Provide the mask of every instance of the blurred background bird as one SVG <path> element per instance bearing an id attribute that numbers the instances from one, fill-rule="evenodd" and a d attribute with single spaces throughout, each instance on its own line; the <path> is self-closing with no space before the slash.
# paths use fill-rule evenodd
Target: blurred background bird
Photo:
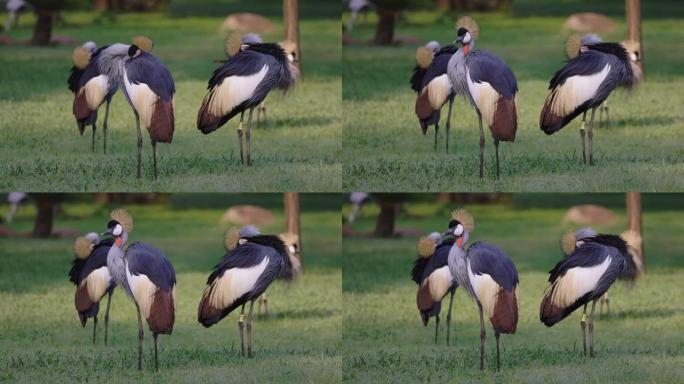
<path id="1" fill-rule="evenodd" d="M 376 7 L 371 1 L 367 0 L 350 0 L 348 6 L 351 13 L 350 17 L 347 22 L 347 27 L 348 31 L 352 31 L 355 20 L 360 16 L 364 19 L 367 19 L 367 14 L 371 11 L 375 9 Z"/>
<path id="2" fill-rule="evenodd" d="M 476 40 L 479 36 L 479 27 L 473 18 L 465 16 L 459 19 L 457 23 L 457 42 L 464 46 L 454 53 L 448 63 L 447 72 L 455 93 L 465 95 L 477 112 L 480 130 L 480 178 L 484 178 L 484 149 L 485 141 L 482 123 L 483 119 L 490 129 L 495 147 L 496 159 L 496 177 L 499 178 L 499 141 L 514 141 L 517 130 L 517 114 L 515 98 L 518 90 L 516 78 L 512 71 L 504 61 L 496 55 L 490 52 L 482 50 L 474 50 Z"/>
<path id="3" fill-rule="evenodd" d="M 448 255 L 453 243 L 453 239 L 442 240 L 441 234 L 434 232 L 428 236 L 420 238 L 417 245 L 418 257 L 415 261 L 411 274 L 413 280 L 418 286 L 416 301 L 424 326 L 428 325 L 430 317 L 435 317 L 435 344 L 437 340 L 439 328 L 441 303 L 446 295 L 450 293 L 450 300 L 447 315 L 447 330 L 446 334 L 447 346 L 450 341 L 450 334 L 451 314 L 454 297 L 458 284 L 448 268 Z"/>
<path id="4" fill-rule="evenodd" d="M 142 318 L 146 319 L 149 329 L 153 333 L 155 356 L 155 370 L 158 371 L 158 334 L 172 334 L 175 319 L 176 289 L 176 276 L 174 268 L 162 251 L 146 243 L 136 242 L 126 248 L 128 237 L 133 228 L 133 219 L 125 210 L 117 209 L 111 213 L 111 219 L 108 224 L 107 235 L 113 237 L 114 241 L 107 254 L 107 265 L 117 284 L 123 288 L 135 304 L 138 318 L 138 369 L 142 371 L 142 353 L 144 332 Z"/>
<path id="5" fill-rule="evenodd" d="M 448 265 L 459 286 L 463 287 L 467 294 L 477 302 L 480 316 L 480 370 L 484 369 L 484 346 L 486 333 L 484 323 L 483 313 L 487 313 L 495 333 L 497 356 L 497 372 L 500 368 L 499 337 L 501 333 L 515 333 L 518 320 L 518 295 L 517 290 L 519 281 L 517 269 L 506 253 L 497 246 L 489 243 L 477 242 L 465 249 L 470 234 L 475 228 L 474 218 L 465 210 L 461 209 L 452 212 L 452 219 L 448 225 L 449 230 L 442 235 L 446 238 L 453 238 L 454 242 L 448 256 Z"/>
<path id="6" fill-rule="evenodd" d="M 108 125 L 108 117 L 111 100 L 118 88 L 120 79 L 115 75 L 120 72 L 115 68 L 106 68 L 106 66 L 117 66 L 121 63 L 101 59 L 121 45 L 107 46 L 96 49 L 96 44 L 90 41 L 74 49 L 73 56 L 73 65 L 67 82 L 70 90 L 74 93 L 73 111 L 79 130 L 82 136 L 86 126 L 91 124 L 92 130 L 91 150 L 94 151 L 97 116 L 98 110 L 102 103 L 106 103 L 105 117 L 103 123 L 103 150 L 106 154 L 106 136 Z"/>
<path id="7" fill-rule="evenodd" d="M 253 109 L 263 102 L 270 91 L 279 87 L 287 88 L 292 81 L 287 54 L 280 45 L 271 43 L 253 43 L 241 44 L 241 40 L 233 38 L 234 41 L 240 41 L 241 46 L 237 49 L 231 48 L 229 52 L 236 52 L 222 66 L 215 70 L 208 84 L 208 92 L 203 101 L 198 112 L 197 126 L 200 131 L 205 134 L 211 133 L 223 125 L 236 115 L 240 114 L 240 122 L 238 128 L 238 135 L 241 163 L 245 163 L 245 151 L 247 165 L 251 165 L 251 154 L 250 150 L 252 117 Z M 242 125 L 245 111 L 248 111 L 248 120 L 245 134 L 246 144 L 246 152 L 243 148 L 243 130 Z"/>
<path id="8" fill-rule="evenodd" d="M 247 226 L 239 229 L 237 242 L 234 235 L 227 236 L 229 250 L 214 268 L 207 281 L 207 286 L 203 294 L 198 307 L 198 320 L 204 327 L 209 327 L 217 323 L 237 308 L 242 307 L 238 323 L 240 333 L 241 349 L 242 355 L 245 355 L 244 331 L 245 323 L 244 316 L 245 306 L 249 301 L 249 309 L 246 326 L 247 330 L 247 356 L 252 358 L 252 350 L 251 341 L 253 309 L 254 303 L 277 278 L 287 273 L 292 268 L 285 244 L 278 236 L 261 234 L 258 229 L 252 226 Z"/>
<path id="9" fill-rule="evenodd" d="M 573 236 L 581 240 L 575 240 L 574 249 L 570 254 L 559 262 L 550 272 L 549 285 L 544 294 L 540 307 L 540 320 L 547 326 L 551 327 L 569 315 L 579 307 L 583 307 L 583 313 L 580 323 L 582 331 L 584 356 L 587 355 L 586 329 L 588 324 L 589 332 L 589 355 L 594 358 L 593 335 L 593 325 L 595 304 L 608 290 L 613 283 L 621 276 L 625 277 L 637 274 L 638 267 L 633 263 L 635 249 L 622 237 L 609 234 L 596 234 L 592 229 L 583 229 Z M 569 243 L 567 239 L 563 243 L 564 252 L 571 251 Z M 591 310 L 587 324 L 586 308 L 591 302 Z M 636 239 L 628 236 L 630 240 Z"/>
<path id="10" fill-rule="evenodd" d="M 157 142 L 168 143 L 172 142 L 175 124 L 174 113 L 174 103 L 175 83 L 169 70 L 163 62 L 151 53 L 153 45 L 152 40 L 144 36 L 137 36 L 128 50 L 126 59 L 123 68 L 123 83 L 126 97 L 136 117 L 137 139 L 137 178 L 141 178 L 141 158 L 142 144 L 141 123 L 147 130 L 150 138 L 153 154 L 153 173 L 155 180 L 157 177 L 157 165 L 156 146 Z"/>
<path id="11" fill-rule="evenodd" d="M 589 164 L 593 166 L 593 124 L 595 111 L 608 97 L 615 88 L 622 85 L 630 87 L 636 82 L 629 55 L 621 43 L 595 43 L 582 46 L 578 55 L 570 60 L 554 75 L 549 84 L 550 93 L 547 97 L 540 115 L 540 128 L 548 135 L 555 133 L 582 113 L 582 122 L 580 128 L 580 134 L 582 146 L 583 162 L 587 164 L 587 151 L 589 159 Z M 588 132 L 588 152 L 585 146 L 585 129 L 586 113 L 591 110 Z"/>
<path id="12" fill-rule="evenodd" d="M 619 280 L 623 280 L 632 285 L 643 272 L 643 265 L 637 253 L 641 246 L 641 236 L 636 232 L 632 230 L 626 230 L 620 235 L 635 252 L 629 252 L 630 257 L 626 260 L 625 269 L 618 277 Z M 578 248 L 598 235 L 596 231 L 589 227 L 579 229 L 576 231 L 567 231 L 561 238 L 561 248 L 566 257 L 570 256 Z M 599 314 L 603 315 L 603 308 L 605 303 L 607 315 L 610 315 L 610 301 L 607 290 L 601 297 L 599 301 Z"/>
<path id="13" fill-rule="evenodd" d="M 93 318 L 93 345 L 96 341 L 97 326 L 99 309 L 99 304 L 106 293 L 108 297 L 105 318 L 105 325 L 104 344 L 107 345 L 108 337 L 108 328 L 111 299 L 116 284 L 107 266 L 107 255 L 114 239 L 110 237 L 102 238 L 96 233 L 91 232 L 84 236 L 76 238 L 73 249 L 75 255 L 69 275 L 70 281 L 76 285 L 76 289 L 74 302 L 81 323 L 84 328 L 88 318 Z"/>
<path id="14" fill-rule="evenodd" d="M 447 74 L 447 65 L 451 57 L 457 50 L 457 46 L 451 45 L 441 48 L 438 42 L 434 41 L 418 48 L 416 52 L 416 66 L 410 81 L 411 87 L 417 94 L 415 106 L 415 113 L 418 118 L 422 132 L 425 136 L 429 125 L 435 125 L 435 139 L 434 146 L 436 151 L 437 147 L 440 113 L 442 107 L 448 100 L 449 108 L 446 124 L 446 150 L 448 154 L 450 122 L 452 107 L 455 95 L 453 88 Z"/>

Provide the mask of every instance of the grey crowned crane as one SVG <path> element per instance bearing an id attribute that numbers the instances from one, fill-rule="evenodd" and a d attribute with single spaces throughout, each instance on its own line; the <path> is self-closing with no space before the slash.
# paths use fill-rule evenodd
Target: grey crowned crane
<path id="1" fill-rule="evenodd" d="M 448 140 L 452 107 L 455 95 L 447 74 L 447 65 L 452 55 L 459 49 L 454 44 L 441 48 L 437 42 L 432 42 L 418 48 L 416 52 L 416 66 L 410 81 L 411 87 L 417 94 L 415 109 L 423 135 L 426 135 L 429 124 L 435 126 L 435 139 L 434 146 L 436 152 L 441 108 L 448 100 L 449 108 L 446 124 L 446 152 L 448 153 L 449 144 Z"/>
<path id="2" fill-rule="evenodd" d="M 581 46 L 579 55 L 567 61 L 564 67 L 557 71 L 550 81 L 549 86 L 550 92 L 546 99 L 540 115 L 540 129 L 548 135 L 555 133 L 581 114 L 582 122 L 580 128 L 580 135 L 582 146 L 583 163 L 587 164 L 587 151 L 589 159 L 589 164 L 593 166 L 593 124 L 595 111 L 608 97 L 613 90 L 619 86 L 626 86 L 631 87 L 635 82 L 635 77 L 629 55 L 623 46 L 617 43 L 597 43 Z M 585 131 L 586 113 L 591 110 L 588 132 L 588 152 L 585 147 Z"/>
<path id="3" fill-rule="evenodd" d="M 561 238 L 561 248 L 566 257 L 570 256 L 574 251 L 592 238 L 597 236 L 597 232 L 590 228 L 582 228 L 576 231 L 567 231 Z M 632 285 L 643 271 L 643 265 L 636 252 L 629 252 L 630 257 L 627 261 L 625 272 L 618 276 L 618 280 L 624 280 Z M 641 246 L 641 236 L 636 232 L 632 230 L 626 230 L 620 235 L 633 250 L 638 250 Z M 599 301 L 600 305 L 599 314 L 602 315 L 604 304 L 606 305 L 608 315 L 610 315 L 610 302 L 607 290 L 601 297 Z"/>
<path id="4" fill-rule="evenodd" d="M 580 323 L 582 331 L 584 356 L 588 353 L 586 337 L 587 319 L 586 312 L 588 303 L 592 304 L 588 322 L 589 334 L 589 355 L 594 358 L 593 335 L 593 325 L 595 304 L 608 290 L 613 283 L 620 277 L 634 273 L 633 256 L 634 249 L 621 236 L 606 234 L 596 234 L 591 231 L 583 231 L 579 236 L 580 240 L 576 241 L 574 250 L 550 271 L 549 284 L 542 299 L 540 307 L 540 319 L 546 326 L 551 327 L 568 316 L 578 308 L 583 307 L 583 312 Z"/>
<path id="5" fill-rule="evenodd" d="M 107 235 L 114 237 L 114 242 L 107 255 L 107 265 L 117 284 L 123 288 L 135 304 L 138 318 L 138 369 L 142 371 L 142 354 L 144 333 L 142 318 L 146 319 L 149 329 L 153 335 L 155 351 L 155 370 L 158 371 L 158 334 L 172 334 L 175 318 L 175 307 L 176 275 L 172 264 L 160 250 L 148 244 L 137 242 L 132 244 L 126 248 L 129 233 L 133 230 L 133 219 L 127 212 L 121 209 L 116 209 L 111 214 L 111 219 L 108 224 Z"/>
<path id="6" fill-rule="evenodd" d="M 459 286 L 463 287 L 467 294 L 477 302 L 480 316 L 480 370 L 484 369 L 484 346 L 486 334 L 483 315 L 486 314 L 489 318 L 495 333 L 497 356 L 497 372 L 500 368 L 499 337 L 501 333 L 515 334 L 518 318 L 517 292 L 519 281 L 517 269 L 505 252 L 495 245 L 489 243 L 479 242 L 474 243 L 466 250 L 464 245 L 468 242 L 470 233 L 474 230 L 475 222 L 472 216 L 463 209 L 452 212 L 452 219 L 448 225 L 449 230 L 442 235 L 454 238 L 454 243 L 450 250 L 448 257 L 448 265 Z"/>
<path id="7" fill-rule="evenodd" d="M 136 117 L 137 139 L 137 178 L 141 178 L 141 154 L 143 141 L 141 131 L 141 124 L 148 130 L 153 153 L 153 166 L 154 178 L 157 178 L 156 144 L 160 142 L 165 143 L 172 143 L 175 122 L 174 117 L 174 101 L 175 85 L 172 75 L 164 63 L 150 52 L 154 43 L 147 37 L 138 36 L 128 50 L 126 59 L 123 66 L 123 84 L 126 97 Z"/>
<path id="8" fill-rule="evenodd" d="M 288 68 L 290 73 L 289 82 L 279 84 L 277 87 L 287 93 L 293 89 L 298 82 L 300 77 L 300 72 L 298 68 L 295 64 L 298 60 L 296 56 L 297 46 L 294 42 L 285 39 L 277 44 L 284 50 L 287 57 Z M 232 33 L 227 37 L 224 48 L 226 56 L 229 58 L 235 55 L 252 44 L 263 44 L 262 38 L 257 33 L 248 33 L 241 35 L 238 33 Z M 263 121 L 266 122 L 266 108 L 264 99 L 257 108 L 257 124 L 261 121 L 263 115 Z M 224 60 L 219 63 L 224 63 L 228 60 Z"/>
<path id="9" fill-rule="evenodd" d="M 515 98 L 518 90 L 517 83 L 514 73 L 503 60 L 493 53 L 482 50 L 474 50 L 475 42 L 479 35 L 479 28 L 474 19 L 464 16 L 457 21 L 457 42 L 464 46 L 453 54 L 448 64 L 447 70 L 448 76 L 456 93 L 465 95 L 477 112 L 480 130 L 480 178 L 484 178 L 484 155 L 485 137 L 482 123 L 483 119 L 488 126 L 492 135 L 496 151 L 496 177 L 499 178 L 499 141 L 514 141 L 517 130 L 517 114 Z"/>
<path id="10" fill-rule="evenodd" d="M 91 150 L 94 151 L 97 116 L 98 108 L 106 102 L 105 118 L 102 126 L 103 130 L 103 150 L 106 154 L 106 136 L 108 124 L 108 116 L 111 99 L 118 89 L 119 80 L 103 67 L 109 63 L 101 59 L 117 47 L 105 46 L 97 50 L 94 42 L 88 42 L 74 49 L 73 56 L 73 66 L 67 82 L 70 90 L 74 93 L 74 99 L 72 109 L 81 135 L 83 135 L 86 125 L 92 125 L 92 133 Z"/>
<path id="11" fill-rule="evenodd" d="M 442 300 L 450 293 L 450 300 L 447 315 L 447 346 L 450 341 L 450 334 L 451 314 L 454 297 L 458 284 L 450 272 L 448 265 L 448 255 L 454 239 L 443 241 L 440 233 L 433 233 L 428 236 L 420 238 L 417 245 L 418 257 L 415 261 L 411 274 L 413 280 L 418 286 L 416 302 L 423 324 L 427 327 L 430 317 L 435 317 L 435 344 L 437 341 Z"/>
<path id="12" fill-rule="evenodd" d="M 107 295 L 108 297 L 105 315 L 105 323 L 104 344 L 107 345 L 108 337 L 108 328 L 111 299 L 116 284 L 107 266 L 107 256 L 109 249 L 114 242 L 112 238 L 101 239 L 96 233 L 90 233 L 85 236 L 76 238 L 73 249 L 75 256 L 69 274 L 69 279 L 76 287 L 74 302 L 82 327 L 86 326 L 88 318 L 93 318 L 93 345 L 96 341 L 97 326 L 100 301 Z"/>
<path id="13" fill-rule="evenodd" d="M 245 356 L 244 339 L 244 332 L 245 322 L 244 317 L 245 305 L 249 302 L 249 309 L 246 326 L 247 330 L 247 356 L 252 357 L 251 337 L 252 331 L 252 317 L 254 302 L 259 296 L 263 294 L 274 280 L 287 272 L 291 268 L 286 246 L 278 236 L 268 235 L 262 235 L 254 226 L 247 226 L 240 230 L 237 245 L 224 256 L 214 268 L 207 281 L 207 286 L 203 294 L 198 307 L 198 320 L 204 327 L 209 327 L 217 323 L 237 308 L 241 308 L 238 324 L 240 333 L 241 349 L 242 355 Z"/>
<path id="14" fill-rule="evenodd" d="M 280 45 L 271 43 L 244 44 L 240 51 L 226 61 L 222 66 L 215 70 L 208 84 L 208 92 L 203 101 L 198 112 L 197 127 L 203 134 L 209 134 L 223 125 L 236 115 L 240 114 L 240 122 L 238 126 L 238 135 L 241 163 L 245 163 L 245 152 L 247 165 L 251 165 L 251 154 L 250 150 L 251 136 L 251 125 L 253 109 L 263 102 L 270 91 L 277 87 L 287 86 L 291 81 L 287 55 Z M 243 150 L 243 120 L 245 111 L 248 111 L 248 120 L 245 135 L 247 151 Z"/>

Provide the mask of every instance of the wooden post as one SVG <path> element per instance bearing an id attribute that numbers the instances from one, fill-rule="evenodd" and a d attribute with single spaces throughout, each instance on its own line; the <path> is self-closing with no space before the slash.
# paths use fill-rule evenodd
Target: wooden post
<path id="1" fill-rule="evenodd" d="M 628 223 L 628 229 L 633 230 L 641 236 L 641 247 L 636 250 L 640 258 L 645 271 L 646 268 L 644 248 L 644 244 L 642 224 L 642 206 L 641 193 L 633 192 L 628 192 L 626 195 L 626 207 Z"/>
<path id="2" fill-rule="evenodd" d="M 298 0 L 283 0 L 284 35 L 285 40 L 293 41 L 296 45 L 296 55 L 297 61 L 294 63 L 299 71 L 301 78 L 302 74 L 301 62 L 302 62 L 300 39 L 299 38 L 299 23 L 298 4 Z"/>
<path id="3" fill-rule="evenodd" d="M 638 64 L 645 76 L 644 48 L 641 36 L 641 17 L 640 0 L 625 0 L 625 6 L 626 20 L 628 31 L 628 39 L 639 43 L 640 50 L 639 54 L 640 58 Z"/>
<path id="4" fill-rule="evenodd" d="M 296 234 L 299 238 L 300 262 L 302 257 L 302 241 L 300 227 L 300 214 L 299 193 L 291 192 L 286 192 L 284 195 L 284 209 L 286 224 L 286 231 Z"/>

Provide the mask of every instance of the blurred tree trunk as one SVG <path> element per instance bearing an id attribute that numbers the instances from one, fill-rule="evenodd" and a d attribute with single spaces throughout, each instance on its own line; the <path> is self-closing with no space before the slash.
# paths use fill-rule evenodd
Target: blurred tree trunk
<path id="1" fill-rule="evenodd" d="M 378 237 L 392 237 L 394 233 L 396 215 L 398 204 L 392 201 L 388 201 L 380 200 L 379 202 L 380 208 L 380 212 L 377 218 L 376 222 L 376 226 L 374 231 L 374 235 Z"/>
<path id="2" fill-rule="evenodd" d="M 297 60 L 294 64 L 299 69 L 300 75 L 302 75 L 301 60 L 302 60 L 300 48 L 299 27 L 298 0 L 283 0 L 283 12 L 285 28 L 284 35 L 285 40 L 293 41 L 296 45 L 296 56 Z"/>
<path id="3" fill-rule="evenodd" d="M 644 49 L 641 36 L 641 17 L 640 0 L 625 0 L 625 5 L 626 19 L 628 30 L 628 39 L 638 42 L 640 47 L 639 57 L 641 58 L 638 64 L 645 76 L 644 53 Z"/>
<path id="4" fill-rule="evenodd" d="M 32 45 L 43 46 L 49 45 L 51 41 L 53 19 L 57 13 L 57 10 L 44 7 L 36 6 L 35 10 L 37 17 L 36 21 L 34 25 L 32 40 Z"/>
<path id="5" fill-rule="evenodd" d="M 494 11 L 501 11 L 510 8 L 513 0 L 452 0 L 448 1 L 450 9 L 458 10 L 463 11 L 465 10 L 470 11 L 481 11 L 485 12 Z"/>
<path id="6" fill-rule="evenodd" d="M 437 8 L 442 11 L 447 11 L 451 10 L 452 6 L 452 4 L 451 0 L 437 0 L 436 3 Z"/>
<path id="7" fill-rule="evenodd" d="M 394 10 L 386 9 L 378 7 L 377 11 L 379 19 L 376 27 L 376 31 L 374 39 L 374 43 L 378 45 L 391 45 L 394 40 L 394 34 L 395 22 L 398 12 L 399 11 Z"/>
<path id="8" fill-rule="evenodd" d="M 299 238 L 299 242 L 300 260 L 301 262 L 301 255 L 302 243 L 300 225 L 300 214 L 299 193 L 290 192 L 286 192 L 284 195 L 284 206 L 286 225 L 286 231 L 296 234 Z"/>
<path id="9" fill-rule="evenodd" d="M 628 229 L 635 231 L 641 236 L 641 247 L 636 250 L 638 255 L 641 259 L 644 270 L 646 269 L 644 249 L 644 244 L 642 224 L 642 206 L 641 193 L 633 192 L 628 192 L 626 195 L 626 206 L 628 221 Z"/>
<path id="10" fill-rule="evenodd" d="M 52 236 L 53 221 L 56 208 L 61 199 L 59 194 L 34 194 L 32 197 L 36 205 L 37 213 L 32 236 L 38 238 L 46 238 Z"/>
<path id="11" fill-rule="evenodd" d="M 107 11 L 111 9 L 112 7 L 111 0 L 94 0 L 93 4 L 96 11 L 101 12 Z"/>

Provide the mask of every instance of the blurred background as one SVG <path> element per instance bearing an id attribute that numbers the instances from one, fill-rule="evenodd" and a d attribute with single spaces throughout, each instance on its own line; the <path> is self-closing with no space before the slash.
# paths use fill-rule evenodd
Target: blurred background
<path id="1" fill-rule="evenodd" d="M 152 380 L 225 382 L 226 376 L 238 381 L 339 382 L 341 330 L 341 231 L 339 215 L 342 197 L 337 194 L 52 194 L 4 195 L 11 201 L 0 204 L 0 347 L 4 352 L 0 358 L 0 379 L 21 382 L 60 380 L 123 382 Z M 177 297 L 176 324 L 172 335 L 160 338 L 160 372 L 153 375 L 150 333 L 145 338 L 145 370 L 140 375 L 135 368 L 137 337 L 135 306 L 121 289 L 115 289 L 111 309 L 108 347 L 103 346 L 101 320 L 96 345 L 91 344 L 92 325 L 81 328 L 74 305 L 74 287 L 67 277 L 74 254 L 72 249 L 75 237 L 93 231 L 105 231 L 111 209 L 123 207 L 134 217 L 134 229 L 128 242 L 142 241 L 162 249 L 177 272 Z M 287 230 L 300 233 L 303 270 L 301 277 L 291 285 L 281 282 L 274 283 L 268 290 L 268 313 L 254 319 L 254 359 L 241 358 L 236 313 L 207 330 L 197 322 L 197 307 L 210 271 L 224 254 L 224 233 L 227 228 L 253 224 L 266 234 L 280 234 Z"/>
<path id="2" fill-rule="evenodd" d="M 371 194 L 352 195 L 344 208 L 343 270 L 344 312 L 344 375 L 349 381 L 400 380 L 443 380 L 495 382 L 569 382 L 610 380 L 624 382 L 678 382 L 683 376 L 684 343 L 676 331 L 684 319 L 684 239 L 681 235 L 683 228 L 684 200 L 681 194 Z M 453 208 L 466 207 L 476 219 L 469 243 L 484 241 L 500 246 L 515 264 L 520 275 L 518 330 L 515 335 L 502 336 L 502 365 L 500 373 L 495 373 L 493 332 L 487 322 L 486 367 L 484 373 L 478 370 L 479 321 L 476 304 L 458 288 L 454 302 L 450 348 L 444 344 L 448 296 L 442 304 L 440 332 L 436 344 L 434 338 L 434 319 L 424 328 L 416 304 L 417 285 L 411 280 L 411 270 L 417 257 L 416 245 L 418 238 L 434 231 L 446 231 Z M 539 322 L 539 306 L 548 278 L 548 272 L 564 257 L 560 247 L 560 236 L 568 230 L 575 230 L 587 226 L 603 233 L 621 234 L 627 227 L 642 231 L 645 273 L 632 285 L 618 281 L 610 290 L 611 315 L 599 316 L 595 322 L 597 358 L 588 360 L 581 357 L 580 313 L 575 313 L 550 329 Z"/>

